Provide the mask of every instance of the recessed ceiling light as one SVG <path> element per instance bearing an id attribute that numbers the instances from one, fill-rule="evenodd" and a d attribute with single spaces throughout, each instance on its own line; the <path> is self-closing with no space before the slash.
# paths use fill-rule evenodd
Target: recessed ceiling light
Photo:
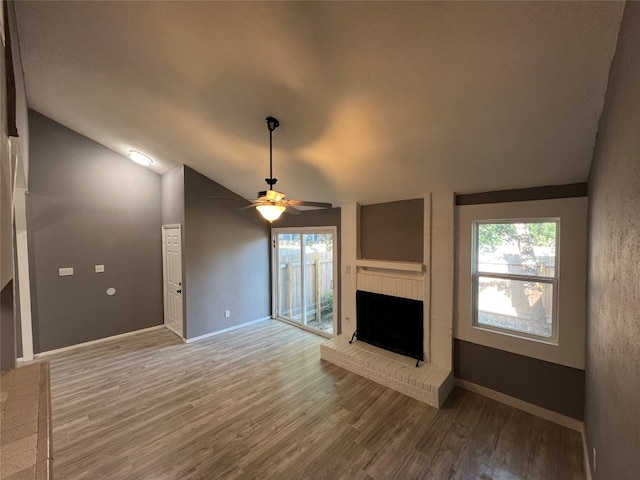
<path id="1" fill-rule="evenodd" d="M 153 163 L 152 159 L 145 155 L 139 152 L 134 150 L 130 150 L 129 155 L 130 159 L 139 164 L 145 166 L 149 166 Z"/>

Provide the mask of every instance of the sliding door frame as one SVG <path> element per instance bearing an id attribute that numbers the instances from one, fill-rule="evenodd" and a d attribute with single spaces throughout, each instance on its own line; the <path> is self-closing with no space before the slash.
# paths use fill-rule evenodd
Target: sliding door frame
<path id="1" fill-rule="evenodd" d="M 338 274 L 338 262 L 339 248 L 337 234 L 337 228 L 334 226 L 322 226 L 318 227 L 272 227 L 271 234 L 272 253 L 271 258 L 272 310 L 271 314 L 272 318 L 282 321 L 319 335 L 330 338 L 338 335 L 338 307 L 339 303 Z M 306 297 L 302 264 L 301 267 L 302 287 L 301 291 L 302 321 L 298 322 L 283 317 L 278 315 L 279 299 L 278 284 L 279 286 L 279 260 L 278 243 L 277 238 L 279 234 L 300 234 L 301 252 L 301 264 L 305 262 L 305 256 L 303 251 L 305 234 L 331 234 L 333 241 L 332 245 L 333 255 L 332 260 L 333 264 L 332 289 L 334 301 L 332 314 L 333 334 L 331 334 L 306 326 L 304 321 Z"/>

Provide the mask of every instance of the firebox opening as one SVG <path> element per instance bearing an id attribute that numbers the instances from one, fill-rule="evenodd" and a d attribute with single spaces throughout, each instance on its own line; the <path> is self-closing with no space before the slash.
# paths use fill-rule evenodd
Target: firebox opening
<path id="1" fill-rule="evenodd" d="M 422 301 L 357 290 L 356 295 L 357 319 L 357 339 L 387 350 L 397 353 L 422 361 L 424 360 L 423 340 L 424 328 L 423 305 Z"/>

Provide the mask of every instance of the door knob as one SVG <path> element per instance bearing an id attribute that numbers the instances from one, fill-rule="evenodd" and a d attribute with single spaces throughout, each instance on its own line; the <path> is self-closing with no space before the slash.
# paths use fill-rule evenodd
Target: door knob
<path id="1" fill-rule="evenodd" d="M 180 289 L 175 292 L 180 293 L 183 291 Z"/>

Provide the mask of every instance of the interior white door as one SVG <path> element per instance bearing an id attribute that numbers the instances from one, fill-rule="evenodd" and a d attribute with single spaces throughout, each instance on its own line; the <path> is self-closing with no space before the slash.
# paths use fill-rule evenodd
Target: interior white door
<path id="1" fill-rule="evenodd" d="M 162 226 L 163 234 L 163 263 L 164 285 L 164 323 L 168 328 L 181 337 L 183 337 L 183 315 L 182 270 L 181 229 L 179 225 Z"/>

